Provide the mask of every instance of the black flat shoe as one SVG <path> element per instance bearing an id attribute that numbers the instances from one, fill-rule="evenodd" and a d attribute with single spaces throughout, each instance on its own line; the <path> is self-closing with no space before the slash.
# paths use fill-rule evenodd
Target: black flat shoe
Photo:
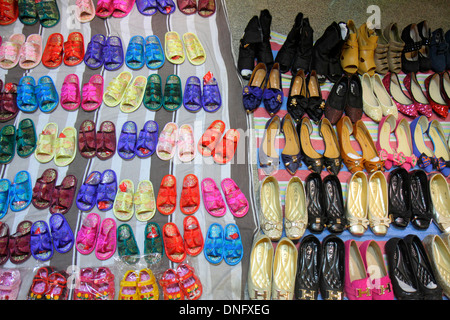
<path id="1" fill-rule="evenodd" d="M 281 158 L 287 171 L 292 175 L 294 175 L 298 169 L 301 164 L 301 148 L 295 124 L 290 114 L 288 112 L 283 118 L 281 122 L 281 132 L 283 133 L 285 140 L 285 146 L 281 154 Z"/>
<path id="2" fill-rule="evenodd" d="M 444 32 L 442 28 L 438 28 L 433 32 L 431 37 L 430 48 L 431 68 L 434 72 L 439 73 L 443 72 L 446 68 L 446 64 L 450 63 L 446 59 L 446 52 L 448 49 L 449 44 L 446 43 Z"/>
<path id="3" fill-rule="evenodd" d="M 326 118 L 322 118 L 319 124 L 319 134 L 322 138 L 324 142 L 325 146 L 323 156 L 323 161 L 325 169 L 333 175 L 338 175 L 342 166 L 342 161 L 339 144 L 336 133 L 330 121 Z"/>
<path id="4" fill-rule="evenodd" d="M 319 282 L 321 254 L 321 244 L 317 237 L 313 235 L 306 235 L 301 242 L 298 251 L 298 258 L 297 271 L 295 285 L 295 293 L 296 299 L 305 300 L 317 300 L 319 292 Z"/>
<path id="5" fill-rule="evenodd" d="M 336 235 L 330 234 L 322 240 L 321 249 L 320 277 L 319 282 L 321 298 L 324 300 L 343 300 L 344 296 L 345 257 L 345 249 L 344 242 L 338 237 Z"/>
<path id="6" fill-rule="evenodd" d="M 344 202 L 343 197 L 342 191 L 342 187 L 340 182 L 336 175 L 328 175 L 323 179 L 324 201 L 324 205 L 326 214 L 327 228 L 329 232 L 334 234 L 338 234 L 342 233 L 345 229 L 347 224 L 345 216 Z"/>
<path id="7" fill-rule="evenodd" d="M 421 39 L 422 45 L 418 52 L 419 56 L 419 72 L 428 72 L 431 68 L 430 48 L 429 47 L 431 40 L 431 30 L 428 26 L 426 19 L 417 24 L 418 32 Z"/>
<path id="8" fill-rule="evenodd" d="M 430 225 L 432 218 L 432 207 L 431 198 L 427 176 L 424 170 L 418 170 L 410 171 L 411 183 L 411 222 L 414 227 L 420 230 L 426 230 Z"/>
<path id="9" fill-rule="evenodd" d="M 313 45 L 313 30 L 309 22 L 309 18 L 303 18 L 302 24 L 299 43 L 298 43 L 291 67 L 291 74 L 296 74 L 300 70 L 304 70 L 305 73 L 309 73 L 311 69 L 311 64 Z"/>
<path id="10" fill-rule="evenodd" d="M 275 62 L 278 62 L 280 65 L 280 72 L 284 73 L 288 72 L 291 68 L 296 51 L 299 45 L 302 29 L 303 15 L 300 11 L 296 16 L 294 24 L 292 28 L 288 34 L 285 41 L 275 57 Z"/>
<path id="11" fill-rule="evenodd" d="M 419 64 L 419 51 L 422 46 L 422 41 L 419 35 L 417 25 L 413 23 L 404 28 L 401 34 L 401 38 L 405 44 L 401 56 L 401 65 L 402 71 L 406 74 L 413 72 L 419 72 L 420 67 Z"/>
<path id="12" fill-rule="evenodd" d="M 301 119 L 305 113 L 308 103 L 306 78 L 305 74 L 303 70 L 299 70 L 291 79 L 290 87 L 287 102 L 287 110 L 288 112 L 296 123 L 300 123 Z"/>
<path id="13" fill-rule="evenodd" d="M 344 75 L 334 84 L 327 99 L 325 104 L 324 115 L 330 122 L 332 125 L 336 125 L 336 124 L 342 117 L 344 113 L 344 108 L 346 105 L 347 100 L 347 96 L 349 88 L 348 77 Z"/>
<path id="14" fill-rule="evenodd" d="M 239 50 L 238 55 L 238 61 L 237 66 L 240 73 L 244 80 L 248 80 L 252 74 L 255 64 L 257 45 L 262 42 L 262 31 L 259 22 L 259 18 L 255 14 L 249 21 L 244 31 L 244 34 L 240 40 Z"/>
<path id="15" fill-rule="evenodd" d="M 324 193 L 323 181 L 322 180 L 320 174 L 313 172 L 307 176 L 305 182 L 305 186 L 306 204 L 308 216 L 308 228 L 311 232 L 316 233 L 320 233 L 324 230 L 326 223 L 326 219 Z"/>
<path id="16" fill-rule="evenodd" d="M 400 167 L 390 172 L 388 178 L 389 188 L 388 186 L 389 209 L 389 216 L 394 226 L 402 229 L 406 227 L 410 221 L 411 217 L 411 179 L 407 170 Z"/>
<path id="17" fill-rule="evenodd" d="M 306 117 L 304 117 L 299 125 L 297 125 L 297 131 L 300 141 L 301 145 L 301 149 L 302 159 L 305 164 L 310 171 L 320 174 L 323 169 L 324 160 L 323 156 L 316 151 L 313 147 L 311 143 L 310 136 L 313 131 L 313 128 L 310 119 Z"/>
<path id="18" fill-rule="evenodd" d="M 345 114 L 351 119 L 352 123 L 355 123 L 362 118 L 363 112 L 363 101 L 362 96 L 363 92 L 360 77 L 356 74 L 349 77 L 349 89 L 347 92 L 347 97 L 346 104 L 344 108 Z"/>
<path id="19" fill-rule="evenodd" d="M 320 120 L 322 118 L 325 106 L 325 102 L 322 96 L 320 84 L 318 75 L 314 69 L 308 75 L 306 80 L 307 84 L 307 90 L 308 104 L 306 108 L 306 112 L 310 119 L 317 124 Z"/>

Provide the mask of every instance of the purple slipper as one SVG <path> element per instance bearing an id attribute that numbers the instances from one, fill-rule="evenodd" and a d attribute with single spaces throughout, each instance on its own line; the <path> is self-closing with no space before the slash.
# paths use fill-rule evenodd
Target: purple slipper
<path id="1" fill-rule="evenodd" d="M 53 243 L 56 251 L 60 253 L 65 253 L 71 250 L 73 246 L 74 242 L 74 235 L 69 224 L 62 214 L 58 213 L 53 213 L 50 218 L 49 221 Z"/>
<path id="2" fill-rule="evenodd" d="M 136 145 L 135 150 L 136 155 L 141 158 L 146 158 L 151 156 L 155 151 L 158 140 L 158 136 L 159 126 L 154 120 L 150 120 L 145 123 L 143 128 L 140 132 L 137 141 Z"/>
<path id="3" fill-rule="evenodd" d="M 128 160 L 134 158 L 135 154 L 135 149 L 137 138 L 137 126 L 135 122 L 131 121 L 128 121 L 124 123 L 118 142 L 118 146 L 117 150 L 121 158 Z"/>
<path id="4" fill-rule="evenodd" d="M 31 228 L 30 250 L 32 255 L 36 260 L 45 261 L 49 260 L 53 255 L 53 250 L 52 239 L 50 234 L 50 230 L 47 223 L 42 220 L 34 222 Z"/>
<path id="5" fill-rule="evenodd" d="M 175 10 L 175 4 L 173 0 L 156 0 L 158 10 L 163 14 L 172 14 Z"/>
<path id="6" fill-rule="evenodd" d="M 87 47 L 86 52 L 84 57 L 84 61 L 87 66 L 92 69 L 97 69 L 101 67 L 104 63 L 104 57 L 103 50 L 106 44 L 106 36 L 99 34 L 95 34 L 92 38 Z"/>
<path id="7" fill-rule="evenodd" d="M 149 16 L 155 14 L 157 11 L 157 1 L 155 0 L 136 0 L 136 5 L 138 9 L 139 12 L 144 15 Z"/>
<path id="8" fill-rule="evenodd" d="M 195 76 L 190 76 L 186 82 L 185 89 L 183 97 L 183 103 L 186 109 L 190 111 L 195 112 L 201 109 L 202 107 L 201 87 L 201 83 L 199 78 Z"/>
<path id="9" fill-rule="evenodd" d="M 202 103 L 204 110 L 208 112 L 212 112 L 216 111 L 220 108 L 222 103 L 221 96 L 217 81 L 215 78 L 211 78 L 208 82 L 204 81 L 203 84 L 203 88 Z"/>
<path id="10" fill-rule="evenodd" d="M 114 203 L 115 198 L 117 191 L 117 182 L 116 173 L 110 169 L 106 169 L 102 174 L 101 181 L 98 188 L 97 193 L 97 205 L 98 209 L 102 211 L 106 211 L 111 209 Z"/>
<path id="11" fill-rule="evenodd" d="M 82 211 L 89 211 L 96 205 L 97 193 L 98 187 L 101 181 L 101 173 L 98 171 L 92 171 L 89 175 L 84 182 L 80 188 L 77 195 L 76 202 L 77 207 Z"/>
<path id="12" fill-rule="evenodd" d="M 124 53 L 122 43 L 120 38 L 116 36 L 110 36 L 106 41 L 105 46 L 103 50 L 105 70 L 112 71 L 119 69 L 123 65 L 124 61 Z"/>

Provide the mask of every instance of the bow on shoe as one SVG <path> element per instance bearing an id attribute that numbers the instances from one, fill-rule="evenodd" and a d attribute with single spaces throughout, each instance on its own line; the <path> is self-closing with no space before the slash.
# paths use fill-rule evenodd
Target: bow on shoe
<path id="1" fill-rule="evenodd" d="M 37 102 L 34 90 L 28 85 L 22 85 L 18 87 L 21 89 L 18 92 L 17 98 L 19 105 L 33 105 L 33 106 L 37 104 Z"/>
<path id="2" fill-rule="evenodd" d="M 435 161 L 436 167 L 439 171 L 441 171 L 448 167 L 450 167 L 450 161 L 446 161 L 441 157 L 437 159 L 438 158 L 434 157 Z"/>
<path id="3" fill-rule="evenodd" d="M 244 108 L 249 112 L 250 112 L 257 108 L 261 103 L 261 102 L 263 95 L 263 91 L 260 87 L 252 86 L 245 86 L 243 90 L 243 100 Z"/>
<path id="4" fill-rule="evenodd" d="M 77 102 L 77 88 L 75 84 L 71 83 L 64 83 L 61 92 L 61 101 L 64 103 L 73 103 Z"/>
<path id="5" fill-rule="evenodd" d="M 99 102 L 98 95 L 99 97 L 97 87 L 89 83 L 84 86 L 83 87 L 83 93 L 82 91 L 83 98 L 83 102 L 93 102 L 97 103 Z"/>
<path id="6" fill-rule="evenodd" d="M 143 53 L 143 48 L 142 44 L 135 43 L 131 43 L 129 46 L 129 50 L 130 57 L 129 62 L 135 62 L 139 63 L 143 60 L 142 51 Z"/>
<path id="7" fill-rule="evenodd" d="M 426 168 L 430 166 L 435 167 L 435 162 L 437 159 L 438 158 L 434 157 L 431 158 L 424 153 L 423 152 L 417 160 L 417 162 L 420 168 Z"/>
<path id="8" fill-rule="evenodd" d="M 50 103 L 56 102 L 56 99 L 54 99 L 53 91 L 52 88 L 48 85 L 42 85 L 41 87 L 37 86 L 35 90 L 36 95 L 41 104 Z"/>
<path id="9" fill-rule="evenodd" d="M 411 155 L 410 157 L 405 156 L 403 152 L 395 152 L 392 154 L 388 153 L 385 149 L 382 149 L 379 153 L 379 155 L 380 159 L 384 161 L 388 160 L 392 161 L 395 165 L 400 166 L 405 163 L 410 163 L 413 167 L 418 163 L 418 159 L 415 155 Z"/>

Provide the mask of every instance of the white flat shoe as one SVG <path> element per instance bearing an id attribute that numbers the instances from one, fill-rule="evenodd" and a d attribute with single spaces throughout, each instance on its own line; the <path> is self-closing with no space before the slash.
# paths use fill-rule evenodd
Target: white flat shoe
<path id="1" fill-rule="evenodd" d="M 306 200 L 305 191 L 303 183 L 299 177 L 295 176 L 290 179 L 286 190 L 285 203 L 285 218 L 284 220 L 286 235 L 290 240 L 296 240 L 300 239 L 303 235 L 305 233 L 308 221 L 308 215 L 306 205 Z"/>
<path id="2" fill-rule="evenodd" d="M 349 230 L 353 235 L 360 236 L 364 234 L 367 229 L 369 224 L 368 215 L 368 182 L 366 174 L 362 171 L 358 171 L 352 175 L 348 184 L 347 196 L 346 213 L 347 220 L 349 224 Z"/>
<path id="3" fill-rule="evenodd" d="M 282 218 L 282 211 L 280 202 L 279 187 L 278 181 L 272 176 L 267 176 L 263 181 L 261 186 L 260 197 L 261 208 L 260 215 L 260 225 L 263 232 L 273 241 L 278 241 L 281 237 L 283 229 Z"/>
<path id="4" fill-rule="evenodd" d="M 292 241 L 285 237 L 283 237 L 278 243 L 275 252 L 273 264 L 272 294 L 272 299 L 277 300 L 292 300 L 294 296 L 295 284 L 295 278 L 297 271 L 297 259 L 298 253 L 296 248 Z"/>
<path id="5" fill-rule="evenodd" d="M 247 283 L 249 298 L 252 300 L 271 300 L 272 280 L 273 254 L 273 246 L 271 240 L 265 234 L 258 234 L 254 240 L 250 256 L 250 260 Z"/>

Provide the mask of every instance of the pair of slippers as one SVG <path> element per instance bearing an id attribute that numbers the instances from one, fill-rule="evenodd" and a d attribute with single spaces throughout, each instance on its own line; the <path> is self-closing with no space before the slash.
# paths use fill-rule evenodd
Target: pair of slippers
<path id="1" fill-rule="evenodd" d="M 135 192 L 134 183 L 129 179 L 123 179 L 120 183 L 114 203 L 113 208 L 113 212 L 116 218 L 121 221 L 129 221 L 135 213 L 137 221 L 148 221 L 155 215 L 156 211 L 154 191 L 152 182 L 149 180 L 144 180 L 140 181 Z"/>
<path id="2" fill-rule="evenodd" d="M 196 152 L 194 138 L 194 134 L 192 126 L 188 124 L 184 124 L 179 127 L 175 122 L 170 122 L 166 124 L 159 137 L 156 152 L 159 159 L 166 161 L 171 160 L 174 156 L 176 152 L 179 160 L 186 163 L 191 161 L 195 158 Z"/>
<path id="3" fill-rule="evenodd" d="M 32 196 L 32 188 L 31 177 L 28 171 L 23 170 L 16 173 L 12 183 L 9 179 L 0 179 L 0 218 L 4 217 L 7 213 L 9 208 L 14 212 L 22 211 L 28 207 L 31 202 Z"/>
<path id="4" fill-rule="evenodd" d="M 5 41 L 3 41 L 0 47 L 0 67 L 4 69 L 11 69 L 18 65 L 23 69 L 27 70 L 36 67 L 41 62 L 42 56 L 42 37 L 38 34 L 31 34 L 27 37 L 23 34 L 13 34 Z"/>
<path id="5" fill-rule="evenodd" d="M 140 158 L 149 158 L 156 150 L 159 127 L 156 121 L 148 120 L 138 134 L 137 124 L 133 121 L 127 121 L 123 124 L 120 136 L 118 142 L 118 153 L 121 158 L 126 160 L 130 160 L 137 156 Z"/>
<path id="6" fill-rule="evenodd" d="M 70 290 L 68 284 L 69 274 L 63 270 L 61 271 L 56 270 L 54 266 L 45 266 L 39 268 L 33 278 L 32 283 L 28 292 L 27 296 L 27 300 L 57 300 L 62 301 L 68 299 L 68 295 Z"/>
<path id="7" fill-rule="evenodd" d="M 47 113 L 51 112 L 59 105 L 59 96 L 52 78 L 48 76 L 43 76 L 39 78 L 37 84 L 34 78 L 30 76 L 24 76 L 20 79 L 17 91 L 17 105 L 20 110 L 28 113 L 36 111 L 39 108 L 42 112 Z"/>
<path id="8" fill-rule="evenodd" d="M 84 61 L 87 66 L 92 69 L 97 69 L 104 66 L 106 70 L 111 71 L 117 70 L 123 65 L 124 61 L 124 53 L 123 46 L 121 40 L 118 36 L 111 36 L 107 37 L 102 34 L 97 34 L 92 37 L 90 42 L 88 44 L 84 57 Z"/>
<path id="9" fill-rule="evenodd" d="M 162 67 L 165 61 L 165 58 L 161 43 L 159 39 L 156 35 L 151 35 L 145 38 L 139 35 L 132 37 L 129 42 L 125 56 L 126 65 L 131 69 L 136 70 L 141 69 L 145 64 L 150 69 L 158 69 Z"/>
<path id="10" fill-rule="evenodd" d="M 90 79 L 88 83 L 83 84 L 81 92 L 80 89 L 79 77 L 75 74 L 70 74 L 65 77 L 61 91 L 61 105 L 65 110 L 70 111 L 76 110 L 81 104 L 81 108 L 85 111 L 93 111 L 97 109 L 101 106 L 103 99 L 103 90 L 104 80 L 101 75 L 93 75 Z"/>
<path id="11" fill-rule="evenodd" d="M 0 222 L 0 265 L 4 265 L 8 260 L 16 265 L 21 264 L 28 260 L 31 256 L 30 245 L 29 246 L 31 234 L 30 231 L 31 231 L 32 221 L 25 220 L 19 223 L 14 234 L 10 234 L 10 230 L 8 225 L 4 222 Z"/>
<path id="12" fill-rule="evenodd" d="M 197 13 L 201 16 L 206 18 L 211 16 L 215 13 L 216 9 L 216 5 L 215 0 L 177 0 L 177 6 L 181 12 L 187 15 L 191 15 Z"/>
<path id="13" fill-rule="evenodd" d="M 215 265 L 219 264 L 223 259 L 229 265 L 233 266 L 237 264 L 242 260 L 243 254 L 243 246 L 240 231 L 237 225 L 232 223 L 228 224 L 223 228 L 219 223 L 212 223 L 208 229 L 205 240 L 204 253 L 206 260 Z"/>
<path id="14" fill-rule="evenodd" d="M 96 206 L 101 211 L 106 211 L 113 208 L 114 203 L 118 189 L 117 182 L 117 178 L 115 173 L 112 169 L 107 169 L 101 173 L 98 171 L 94 171 L 90 173 L 78 191 L 76 199 L 76 204 L 79 210 L 84 211 L 90 211 Z"/>
<path id="15" fill-rule="evenodd" d="M 27 118 L 20 121 L 17 130 L 14 125 L 7 125 L 3 127 L 0 131 L 0 164 L 6 164 L 10 163 L 13 159 L 17 148 L 17 153 L 20 157 L 25 158 L 32 154 L 35 151 L 37 140 L 34 124 L 32 120 Z"/>
<path id="16" fill-rule="evenodd" d="M 54 33 L 50 35 L 48 39 L 44 50 L 42 56 L 42 63 L 48 68 L 55 68 L 60 66 L 63 61 L 66 66 L 74 66 L 79 64 L 83 61 L 85 53 L 84 44 L 84 39 L 83 35 L 79 31 L 70 33 L 66 42 L 64 42 L 64 36 L 59 33 Z"/>
<path id="17" fill-rule="evenodd" d="M 114 123 L 107 120 L 102 122 L 97 132 L 96 131 L 96 125 L 93 121 L 88 119 L 82 122 L 79 129 L 78 136 L 78 148 L 82 157 L 89 159 L 95 157 L 95 156 L 101 160 L 106 160 L 112 157 L 116 151 L 116 131 Z"/>
<path id="18" fill-rule="evenodd" d="M 204 78 L 203 83 L 203 93 L 200 80 L 197 76 L 190 76 L 186 81 L 183 99 L 183 103 L 186 109 L 193 112 L 197 112 L 202 108 L 208 112 L 214 112 L 218 110 L 221 106 L 222 102 L 221 96 L 217 80 L 214 78 Z"/>
<path id="19" fill-rule="evenodd" d="M 105 19 L 111 16 L 115 18 L 122 18 L 126 16 L 130 13 L 134 6 L 136 0 L 119 1 L 117 0 L 98 0 L 97 4 L 96 13 L 97 16 Z"/>
<path id="20" fill-rule="evenodd" d="M 176 270 L 170 268 L 165 271 L 160 281 L 159 282 L 162 288 L 164 300 L 196 300 L 200 298 L 203 291 L 203 287 L 201 282 L 199 278 L 195 273 L 195 269 L 186 263 L 182 263 L 177 266 Z"/>
<path id="21" fill-rule="evenodd" d="M 66 127 L 58 134 L 58 125 L 55 123 L 48 123 L 39 135 L 39 137 L 35 151 L 35 158 L 41 163 L 48 163 L 54 159 L 55 165 L 62 167 L 66 166 L 73 162 L 77 151 L 77 130 L 73 127 Z"/>
<path id="22" fill-rule="evenodd" d="M 12 1 L 12 3 L 18 3 L 18 17 L 21 22 L 25 25 L 33 25 L 39 21 L 43 28 L 50 28 L 56 25 L 60 20 L 60 14 L 58 6 L 56 0 L 20 0 L 18 1 Z"/>
<path id="23" fill-rule="evenodd" d="M 150 16 L 155 14 L 155 13 L 159 12 L 165 15 L 172 14 L 176 9 L 175 4 L 173 0 L 136 0 L 136 5 L 140 13 L 146 16 Z"/>
<path id="24" fill-rule="evenodd" d="M 206 53 L 202 44 L 196 34 L 189 32 L 184 33 L 182 39 L 176 31 L 170 31 L 165 34 L 165 54 L 168 61 L 174 64 L 182 64 L 185 60 L 185 50 L 188 59 L 190 63 L 196 66 L 203 64 L 206 60 Z"/>
<path id="25" fill-rule="evenodd" d="M 162 80 L 159 74 L 151 74 L 147 79 L 146 87 L 143 98 L 143 103 L 146 108 L 152 111 L 158 111 L 162 107 L 168 111 L 174 111 L 178 110 L 181 106 L 183 102 L 183 96 L 182 89 L 181 80 L 178 75 L 173 74 L 168 76 L 165 83 L 163 92 Z"/>
<path id="26" fill-rule="evenodd" d="M 200 197 L 199 182 L 197 176 L 193 174 L 189 174 L 184 177 L 181 194 L 180 207 L 181 212 L 187 215 L 192 215 L 200 208 Z M 162 178 L 156 201 L 157 208 L 160 213 L 164 215 L 170 215 L 176 210 L 177 194 L 176 177 L 172 175 L 167 175 Z"/>
<path id="27" fill-rule="evenodd" d="M 133 79 L 133 75 L 127 71 L 123 71 L 109 83 L 103 95 L 103 100 L 106 105 L 110 107 L 114 107 L 120 104 L 120 110 L 125 113 L 130 113 L 136 111 L 140 106 L 143 100 L 147 82 L 147 78 L 143 76 L 138 76 Z"/>

